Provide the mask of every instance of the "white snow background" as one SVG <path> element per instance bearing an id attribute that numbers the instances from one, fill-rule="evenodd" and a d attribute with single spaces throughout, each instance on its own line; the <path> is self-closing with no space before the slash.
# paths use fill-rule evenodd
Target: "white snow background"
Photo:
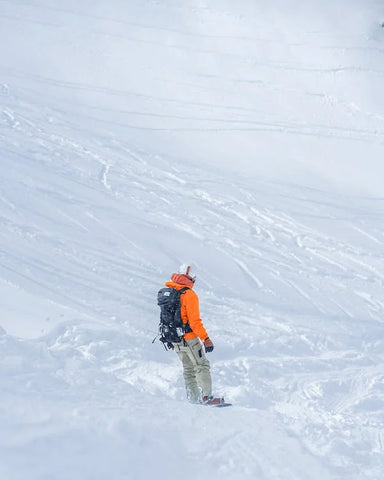
<path id="1" fill-rule="evenodd" d="M 384 3 L 377 0 L 108 0 L 0 0 L 0 480 L 208 479 L 233 480 L 380 480 L 384 471 L 384 53 Z M 197 269 L 202 318 L 215 346 L 210 358 L 215 392 L 235 404 L 226 410 L 187 404 L 180 365 L 176 355 L 151 342 L 158 329 L 157 291 L 181 263 L 192 261 Z"/>

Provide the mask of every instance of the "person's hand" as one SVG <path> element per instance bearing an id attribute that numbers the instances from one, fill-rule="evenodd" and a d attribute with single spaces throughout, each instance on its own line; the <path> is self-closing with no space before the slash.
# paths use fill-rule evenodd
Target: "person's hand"
<path id="1" fill-rule="evenodd" d="M 173 344 L 171 342 L 167 342 L 167 345 L 168 349 L 169 349 L 173 350 L 174 348 Z"/>
<path id="2" fill-rule="evenodd" d="M 205 352 L 212 352 L 214 348 L 214 346 L 212 342 L 208 336 L 204 341 Z"/>

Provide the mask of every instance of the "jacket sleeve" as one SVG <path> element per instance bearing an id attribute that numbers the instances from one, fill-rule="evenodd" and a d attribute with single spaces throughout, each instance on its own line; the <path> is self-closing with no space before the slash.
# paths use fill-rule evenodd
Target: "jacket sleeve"
<path id="1" fill-rule="evenodd" d="M 203 341 L 208 337 L 208 334 L 204 327 L 204 326 L 200 317 L 199 304 L 199 300 L 197 294 L 192 290 L 187 290 L 185 297 L 185 304 L 186 312 L 189 324 L 194 333 Z"/>

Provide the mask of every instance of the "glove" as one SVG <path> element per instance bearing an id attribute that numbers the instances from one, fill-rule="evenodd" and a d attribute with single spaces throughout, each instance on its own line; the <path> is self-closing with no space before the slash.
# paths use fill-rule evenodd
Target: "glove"
<path id="1" fill-rule="evenodd" d="M 214 346 L 212 342 L 208 336 L 204 341 L 205 352 L 212 352 L 214 348 Z"/>
<path id="2" fill-rule="evenodd" d="M 171 342 L 167 342 L 167 345 L 168 349 L 169 349 L 173 350 L 174 348 L 173 344 Z"/>

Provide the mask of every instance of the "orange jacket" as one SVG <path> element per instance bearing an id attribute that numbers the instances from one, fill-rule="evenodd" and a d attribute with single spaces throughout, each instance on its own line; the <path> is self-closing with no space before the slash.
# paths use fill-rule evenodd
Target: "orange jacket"
<path id="1" fill-rule="evenodd" d="M 199 300 L 197 294 L 192 289 L 193 284 L 184 292 L 186 293 L 180 295 L 181 313 L 181 317 L 184 324 L 188 322 L 192 330 L 193 331 L 184 335 L 185 340 L 187 340 L 198 337 L 203 341 L 208 337 L 208 335 L 204 327 L 200 317 L 199 304 Z M 173 281 L 165 282 L 165 286 L 179 290 L 180 290 L 186 286 Z"/>

